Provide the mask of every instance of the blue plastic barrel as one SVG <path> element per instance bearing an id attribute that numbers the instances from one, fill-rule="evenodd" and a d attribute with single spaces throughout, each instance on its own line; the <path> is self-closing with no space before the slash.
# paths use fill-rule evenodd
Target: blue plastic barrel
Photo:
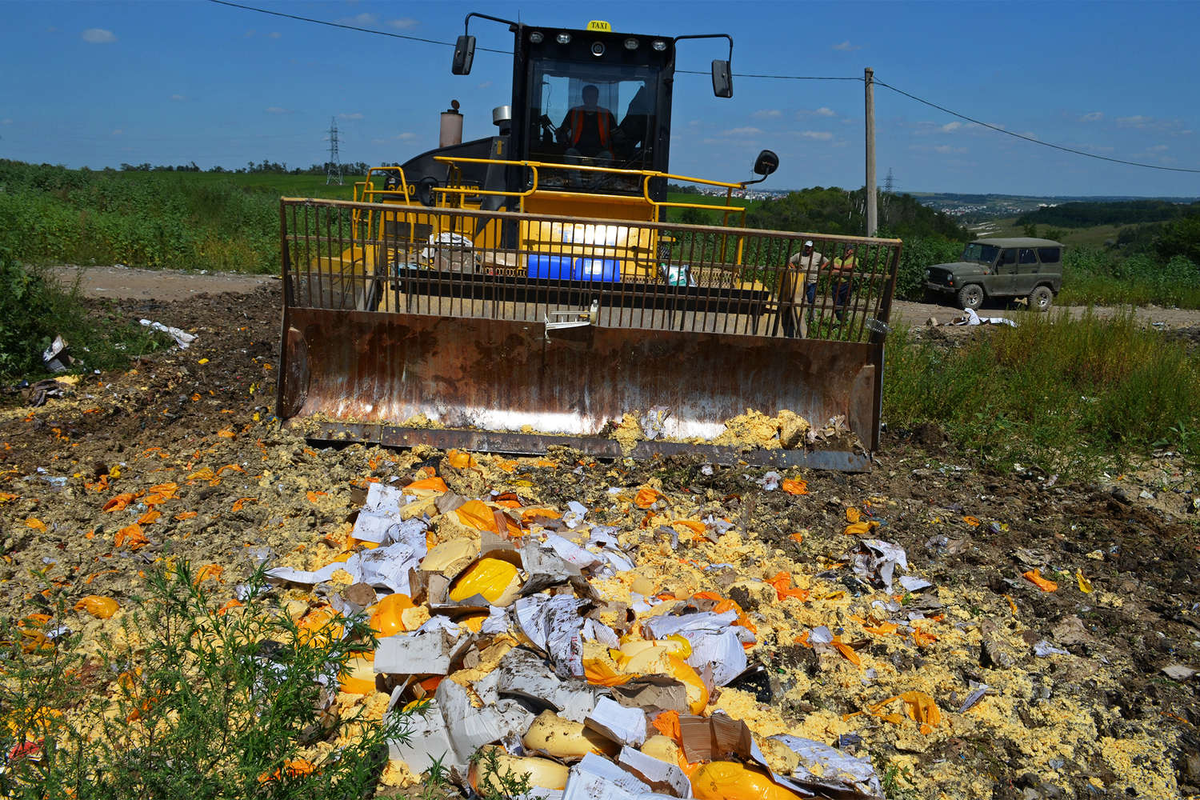
<path id="1" fill-rule="evenodd" d="M 620 261 L 616 259 L 577 258 L 573 266 L 572 275 L 575 280 L 587 281 L 620 282 Z"/>
<path id="2" fill-rule="evenodd" d="M 528 259 L 528 277 L 535 278 L 562 280 L 568 280 L 572 278 L 572 261 L 570 257 L 547 255 L 530 255 Z"/>

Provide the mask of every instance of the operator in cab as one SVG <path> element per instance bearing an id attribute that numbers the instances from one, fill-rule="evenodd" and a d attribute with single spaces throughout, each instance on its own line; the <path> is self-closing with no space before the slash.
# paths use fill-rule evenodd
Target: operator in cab
<path id="1" fill-rule="evenodd" d="M 583 105 L 573 107 L 568 113 L 558 131 L 558 141 L 566 146 L 565 155 L 570 156 L 613 160 L 613 136 L 617 129 L 616 120 L 611 111 L 598 105 L 599 91 L 597 86 L 589 84 L 584 86 L 581 93 Z"/>

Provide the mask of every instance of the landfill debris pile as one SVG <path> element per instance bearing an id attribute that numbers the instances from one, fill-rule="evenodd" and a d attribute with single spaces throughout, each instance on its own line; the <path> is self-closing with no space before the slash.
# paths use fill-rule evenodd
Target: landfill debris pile
<path id="1" fill-rule="evenodd" d="M 71 628 L 91 647 L 120 625 L 152 564 L 186 558 L 227 603 L 258 563 L 272 571 L 278 609 L 309 629 L 340 615 L 364 615 L 380 638 L 374 655 L 351 663 L 328 710 L 346 719 L 416 711 L 408 744 L 396 742 L 379 779 L 379 795 L 416 794 L 431 757 L 454 766 L 464 791 L 494 777 L 470 757 L 481 752 L 554 794 L 598 796 L 983 798 L 1181 797 L 1200 788 L 1196 670 L 1200 665 L 1195 470 L 1170 453 L 1088 486 L 1020 470 L 1011 476 L 985 475 L 958 461 L 934 430 L 888 435 L 875 472 L 864 476 L 709 465 L 686 459 L 597 463 L 565 450 L 534 458 L 363 447 L 320 448 L 279 427 L 265 407 L 273 379 L 277 299 L 267 289 L 247 299 L 197 298 L 176 306 L 134 304 L 128 311 L 201 336 L 191 345 L 136 363 L 126 373 L 95 376 L 0 398 L 1 613 L 16 621 L 40 615 L 47 637 Z M 337 749 L 344 731 L 313 745 L 313 763 Z M 55 616 L 43 593 L 52 590 L 69 598 L 65 616 Z"/>

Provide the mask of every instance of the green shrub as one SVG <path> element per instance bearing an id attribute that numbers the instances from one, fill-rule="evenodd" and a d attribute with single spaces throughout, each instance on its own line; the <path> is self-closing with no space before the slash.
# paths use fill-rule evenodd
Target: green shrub
<path id="1" fill-rule="evenodd" d="M 90 314 L 81 301 L 78 282 L 67 289 L 41 268 L 21 266 L 6 248 L 0 247 L 0 319 L 5 321 L 0 327 L 0 381 L 23 377 L 35 378 L 46 372 L 41 356 L 56 336 L 61 335 L 68 344 L 75 369 L 112 369 L 121 367 L 133 358 L 169 345 L 171 341 L 168 337 L 101 310 Z"/>
<path id="2" fill-rule="evenodd" d="M 200 581 L 185 563 L 173 570 L 157 570 L 147 579 L 146 592 L 122 620 L 121 635 L 103 640 L 96 656 L 82 656 L 67 641 L 39 648 L 28 636 L 8 630 L 0 704 L 6 725 L 0 725 L 0 740 L 6 754 L 24 743 L 39 742 L 40 759 L 13 758 L 0 776 L 0 796 L 16 798 L 112 799 L 140 797 L 187 800 L 259 797 L 359 800 L 373 790 L 386 757 L 386 740 L 406 736 L 407 718 L 396 714 L 381 722 L 358 718 L 336 721 L 323 712 L 323 682 L 335 682 L 351 657 L 375 647 L 366 619 L 334 617 L 320 630 L 303 631 L 270 601 L 261 571 L 248 582 L 242 607 L 223 612 L 211 581 Z M 312 761 L 304 758 L 306 745 L 331 740 L 352 725 L 353 733 Z"/>

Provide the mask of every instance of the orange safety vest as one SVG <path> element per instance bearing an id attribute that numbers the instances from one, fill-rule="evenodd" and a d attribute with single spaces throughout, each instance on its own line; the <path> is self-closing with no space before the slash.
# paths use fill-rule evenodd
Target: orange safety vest
<path id="1" fill-rule="evenodd" d="M 597 105 L 596 114 L 601 147 L 609 147 L 610 141 L 609 121 L 610 113 Z M 585 111 L 583 107 L 575 107 L 571 111 L 572 146 L 579 143 L 581 136 Z"/>

